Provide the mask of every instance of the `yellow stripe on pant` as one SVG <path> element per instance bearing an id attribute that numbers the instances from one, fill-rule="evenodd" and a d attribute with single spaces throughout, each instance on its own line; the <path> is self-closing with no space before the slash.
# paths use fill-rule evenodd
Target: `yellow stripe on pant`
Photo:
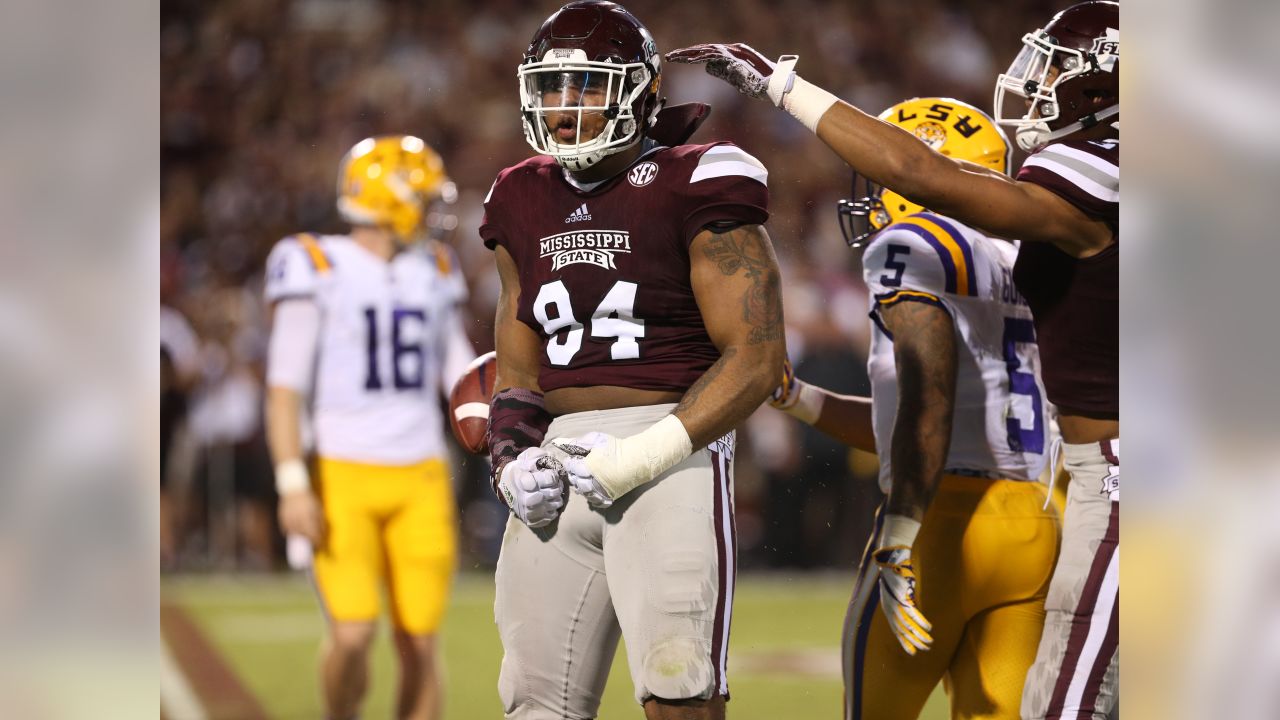
<path id="1" fill-rule="evenodd" d="M 316 475 L 327 526 L 326 540 L 316 554 L 314 564 L 316 583 L 331 622 L 372 622 L 379 614 L 379 594 L 385 586 L 393 624 L 412 634 L 434 634 L 442 620 L 456 563 L 457 543 L 455 503 L 446 462 L 436 458 L 408 466 L 384 466 L 320 458 Z"/>
<path id="2" fill-rule="evenodd" d="M 875 566 L 866 553 L 845 622 L 846 720 L 902 720 L 917 717 L 937 683 L 944 682 L 952 707 L 951 718 L 1018 719 L 1025 674 L 1035 658 L 1045 614 L 1044 601 L 1059 548 L 1060 526 L 1054 508 L 1044 509 L 1045 488 L 1037 483 L 946 475 L 943 479 L 912 550 L 918 581 L 917 594 L 923 614 L 932 622 L 933 647 L 912 657 L 899 647 L 880 608 Z"/>

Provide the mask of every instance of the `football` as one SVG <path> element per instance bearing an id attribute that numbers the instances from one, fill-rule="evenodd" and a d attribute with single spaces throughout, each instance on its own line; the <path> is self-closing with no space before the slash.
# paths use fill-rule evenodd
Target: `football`
<path id="1" fill-rule="evenodd" d="M 452 431 L 459 444 L 467 451 L 473 454 L 481 455 L 487 453 L 486 436 L 489 414 L 489 405 L 493 394 L 496 375 L 496 354 L 492 351 L 478 357 L 471 363 L 450 392 L 448 409 Z"/>

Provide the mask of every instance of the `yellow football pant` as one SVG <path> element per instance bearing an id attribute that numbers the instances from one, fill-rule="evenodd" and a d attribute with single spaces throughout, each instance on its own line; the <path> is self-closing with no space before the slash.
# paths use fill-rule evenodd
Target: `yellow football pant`
<path id="1" fill-rule="evenodd" d="M 446 463 L 438 458 L 407 466 L 383 466 L 320 458 L 316 478 L 327 524 L 327 537 L 314 556 L 314 576 L 326 614 L 331 621 L 348 622 L 373 621 L 379 616 L 379 592 L 385 584 L 394 626 L 415 635 L 435 633 L 442 619 L 456 563 L 456 530 L 455 503 Z"/>
<path id="2" fill-rule="evenodd" d="M 901 720 L 916 718 L 939 681 L 943 681 L 951 703 L 951 718 L 1018 719 L 1025 676 L 1035 657 L 1045 617 L 1044 602 L 1059 548 L 1060 524 L 1053 507 L 1043 511 L 1045 488 L 1037 483 L 946 475 L 927 513 L 912 551 L 921 611 L 932 624 L 933 646 L 910 657 L 895 638 L 880 607 L 876 566 L 870 555 L 877 546 L 884 508 L 877 513 L 876 527 L 865 551 L 846 620 L 843 642 L 846 720 Z"/>

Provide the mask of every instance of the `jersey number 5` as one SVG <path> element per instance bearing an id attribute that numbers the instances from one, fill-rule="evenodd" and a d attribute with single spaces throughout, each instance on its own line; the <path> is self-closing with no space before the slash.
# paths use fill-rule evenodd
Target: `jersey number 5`
<path id="1" fill-rule="evenodd" d="M 533 305 L 534 315 L 550 338 L 547 343 L 548 358 L 554 366 L 567 366 L 582 346 L 584 325 L 576 319 L 568 290 L 561 280 L 541 286 Z M 634 359 L 639 358 L 639 347 L 637 339 L 645 336 L 644 321 L 633 316 L 637 284 L 626 281 L 617 281 L 602 300 L 590 319 L 592 337 L 612 337 L 617 339 L 611 346 L 611 358 L 615 360 Z"/>

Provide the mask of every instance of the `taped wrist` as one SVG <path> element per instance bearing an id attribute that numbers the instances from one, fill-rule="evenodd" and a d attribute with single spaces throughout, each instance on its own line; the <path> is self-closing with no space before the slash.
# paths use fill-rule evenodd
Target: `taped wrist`
<path id="1" fill-rule="evenodd" d="M 825 395 L 821 391 L 809 384 L 795 377 L 789 403 L 779 409 L 809 425 L 815 425 L 820 418 L 825 400 Z"/>
<path id="2" fill-rule="evenodd" d="M 490 451 L 491 469 L 491 486 L 496 496 L 503 500 L 503 495 L 498 489 L 502 468 L 527 448 L 541 446 L 552 416 L 546 411 L 543 394 L 524 388 L 509 388 L 497 392 L 491 400 L 488 426 L 486 438 Z"/>
<path id="3" fill-rule="evenodd" d="M 881 533 L 879 545 L 882 549 L 898 547 L 911 548 L 921 527 L 921 523 L 909 517 L 895 514 L 888 514 L 885 518 Z"/>
<path id="4" fill-rule="evenodd" d="M 818 124 L 821 118 L 838 100 L 836 96 L 825 90 L 808 82 L 796 75 L 789 89 L 780 99 L 779 106 L 798 120 L 812 132 L 816 133 Z"/>
<path id="5" fill-rule="evenodd" d="M 647 483 L 681 462 L 692 454 L 691 440 L 682 422 L 674 415 L 668 415 L 639 434 L 619 439 L 605 452 L 594 451 L 586 457 L 586 463 L 592 474 L 612 499 L 616 500 L 640 485 Z"/>

